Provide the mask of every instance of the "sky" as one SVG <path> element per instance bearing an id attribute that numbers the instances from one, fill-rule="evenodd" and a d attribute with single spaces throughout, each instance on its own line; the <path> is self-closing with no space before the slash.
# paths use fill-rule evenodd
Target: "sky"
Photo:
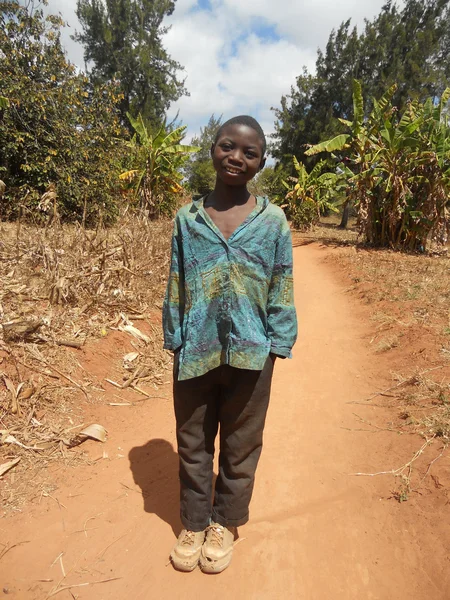
<path id="1" fill-rule="evenodd" d="M 190 96 L 183 97 L 170 107 L 168 117 L 170 121 L 178 114 L 178 120 L 187 126 L 187 140 L 197 134 L 213 114 L 225 120 L 239 114 L 250 114 L 259 120 L 267 135 L 274 131 L 274 114 L 270 107 L 279 107 L 281 96 L 287 94 L 304 67 L 313 73 L 318 49 L 324 49 L 331 31 L 348 18 L 361 31 L 365 18 L 373 20 L 387 0 L 177 0 L 175 11 L 163 24 L 171 27 L 164 37 L 164 44 L 170 55 L 184 67 L 183 77 Z M 60 13 L 69 26 L 63 31 L 62 40 L 69 59 L 81 68 L 84 67 L 83 48 L 70 39 L 70 35 L 81 29 L 75 13 L 76 0 L 49 0 L 49 10 L 54 13 Z"/>

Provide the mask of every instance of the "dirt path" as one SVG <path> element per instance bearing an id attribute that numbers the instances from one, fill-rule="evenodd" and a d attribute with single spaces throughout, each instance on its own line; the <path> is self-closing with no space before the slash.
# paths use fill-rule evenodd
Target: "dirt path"
<path id="1" fill-rule="evenodd" d="M 386 385 L 367 342 L 369 331 L 367 312 L 354 304 L 323 261 L 324 250 L 315 245 L 295 248 L 296 296 L 300 325 L 300 335 L 294 359 L 277 362 L 263 450 L 248 524 L 242 528 L 231 567 L 219 576 L 206 576 L 197 570 L 189 575 L 176 572 L 167 564 L 169 551 L 180 528 L 178 513 L 177 457 L 174 448 L 175 438 L 169 384 L 164 398 L 129 407 L 90 406 L 88 418 L 105 424 L 111 436 L 105 447 L 110 459 L 97 461 L 93 466 L 59 472 L 60 488 L 23 512 L 0 522 L 0 533 L 3 543 L 25 543 L 12 549 L 0 560 L 0 584 L 13 599 L 41 600 L 60 582 L 60 587 L 75 583 L 71 591 L 63 590 L 55 597 L 103 600 L 145 600 L 152 598 L 167 600 L 206 598 L 243 600 L 282 599 L 444 600 L 450 596 L 449 550 L 439 538 L 439 520 L 445 524 L 447 508 L 429 515 L 419 503 L 400 504 L 388 499 L 393 485 L 392 477 L 354 477 L 351 473 L 387 470 L 407 462 L 410 450 L 397 445 L 395 433 L 371 430 L 353 415 L 369 420 L 381 415 L 372 408 L 348 403 L 364 398 Z M 96 446 L 91 452 L 100 454 L 104 447 Z M 81 585 L 111 579 L 119 579 L 87 586 Z"/>

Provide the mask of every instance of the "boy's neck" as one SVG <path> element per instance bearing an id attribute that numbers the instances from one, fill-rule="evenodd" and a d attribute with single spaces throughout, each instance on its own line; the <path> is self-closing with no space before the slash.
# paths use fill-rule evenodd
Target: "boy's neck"
<path id="1" fill-rule="evenodd" d="M 246 204 L 253 195 L 248 190 L 246 186 L 231 186 L 224 184 L 219 178 L 216 183 L 214 191 L 208 196 L 208 204 L 210 204 L 217 208 L 228 208 L 233 206 Z"/>

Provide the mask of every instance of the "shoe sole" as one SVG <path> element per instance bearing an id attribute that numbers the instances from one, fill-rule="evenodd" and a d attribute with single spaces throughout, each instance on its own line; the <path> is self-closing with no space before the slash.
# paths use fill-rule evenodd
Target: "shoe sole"
<path id="1" fill-rule="evenodd" d="M 185 563 L 181 562 L 175 557 L 171 554 L 170 556 L 170 560 L 175 570 L 182 572 L 191 572 L 196 569 L 199 563 L 199 558 L 195 559 L 195 562 L 191 563 Z"/>

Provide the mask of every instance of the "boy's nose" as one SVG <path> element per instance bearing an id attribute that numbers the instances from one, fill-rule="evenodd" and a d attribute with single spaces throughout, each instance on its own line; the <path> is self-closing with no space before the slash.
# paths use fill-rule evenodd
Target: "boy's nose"
<path id="1" fill-rule="evenodd" d="M 230 155 L 230 160 L 241 163 L 243 162 L 242 153 L 239 149 L 234 149 Z"/>

